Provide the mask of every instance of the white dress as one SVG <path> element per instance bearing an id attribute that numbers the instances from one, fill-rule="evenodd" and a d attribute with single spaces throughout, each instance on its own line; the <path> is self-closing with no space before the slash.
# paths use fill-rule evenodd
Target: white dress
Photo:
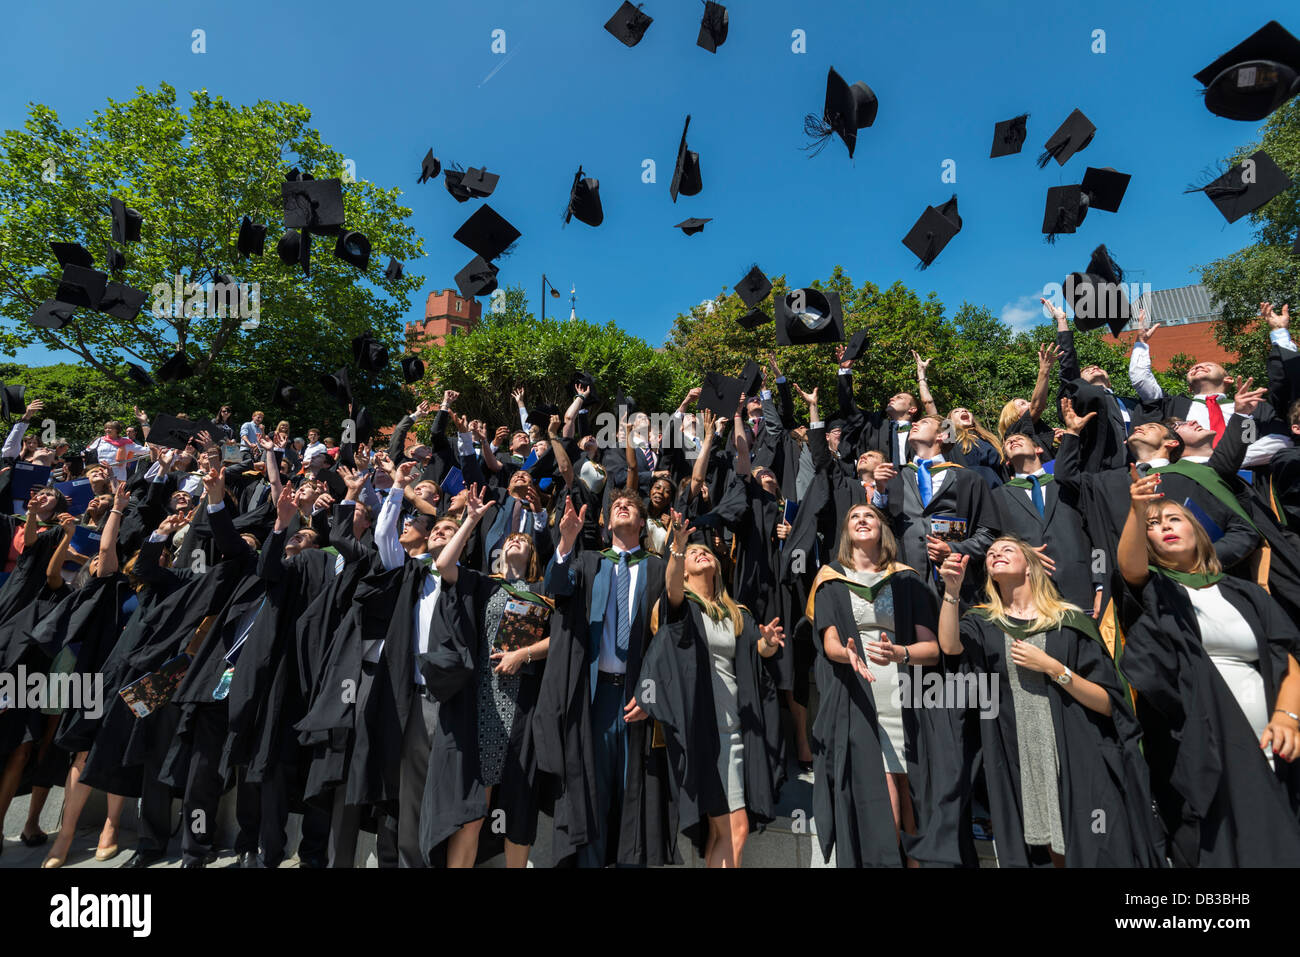
<path id="1" fill-rule="evenodd" d="M 882 630 L 887 633 L 891 641 L 895 640 L 892 588 L 887 586 L 877 593 L 874 603 L 850 591 L 852 612 L 859 631 L 856 642 L 858 653 L 876 680 L 868 684 L 875 702 L 884 769 L 889 773 L 906 773 L 907 769 L 904 756 L 904 735 L 901 706 L 900 677 L 897 662 L 879 666 L 866 658 L 865 641 L 879 641 Z M 869 586 L 875 584 L 883 576 L 878 572 L 861 572 L 847 567 L 844 572 L 852 581 Z"/>
<path id="2" fill-rule="evenodd" d="M 1184 588 L 1196 613 L 1203 647 L 1236 701 L 1258 740 L 1266 730 L 1269 715 L 1263 679 L 1258 666 L 1258 643 L 1249 625 L 1240 613 L 1222 594 L 1218 584 L 1202 588 Z M 1271 766 L 1272 749 L 1266 752 Z"/>

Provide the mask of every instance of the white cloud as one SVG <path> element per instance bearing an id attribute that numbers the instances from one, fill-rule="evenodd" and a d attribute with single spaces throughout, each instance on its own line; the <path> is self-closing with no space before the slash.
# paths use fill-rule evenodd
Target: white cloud
<path id="1" fill-rule="evenodd" d="M 1043 307 L 1039 300 L 1039 294 L 1023 295 L 1013 302 L 1009 302 L 1002 307 L 1000 318 L 1016 332 L 1028 330 L 1048 320 L 1044 313 Z"/>

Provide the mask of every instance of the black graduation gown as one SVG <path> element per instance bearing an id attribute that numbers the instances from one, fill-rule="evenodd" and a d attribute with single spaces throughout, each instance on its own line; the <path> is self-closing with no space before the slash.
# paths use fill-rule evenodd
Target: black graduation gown
<path id="1" fill-rule="evenodd" d="M 463 567 L 454 586 L 445 582 L 435 610 L 429 650 L 421 657 L 420 666 L 429 693 L 440 702 L 420 815 L 420 839 L 428 857 L 462 826 L 485 816 L 486 790 L 480 772 L 478 704 L 478 674 L 488 601 L 501 586 L 498 580 Z M 505 837 L 516 844 L 532 845 L 536 838 L 538 805 L 535 786 L 536 757 L 532 719 L 544 662 L 521 665 L 519 690 L 500 783 L 494 788 L 492 810 L 504 811 Z"/>
<path id="2" fill-rule="evenodd" d="M 76 651 L 75 672 L 81 674 L 100 674 L 128 622 L 121 608 L 132 594 L 129 580 L 119 572 L 104 578 L 92 578 L 74 597 L 68 620 L 65 645 Z M 70 752 L 87 751 L 92 746 L 101 716 L 89 716 L 85 707 L 70 708 L 63 712 L 55 739 L 56 745 Z M 107 709 L 116 690 L 105 683 L 101 709 Z"/>
<path id="3" fill-rule="evenodd" d="M 1121 615 L 1127 636 L 1123 673 L 1135 691 L 1154 792 L 1169 835 L 1168 853 L 1176 865 L 1209 867 L 1300 866 L 1300 832 L 1296 812 L 1300 768 L 1276 758 L 1271 771 L 1250 725 L 1204 649 L 1195 612 L 1181 584 L 1154 570 L 1142 590 L 1126 589 Z M 1254 584 L 1225 576 L 1218 582 L 1222 595 L 1248 621 L 1259 643 L 1259 667 L 1270 713 L 1288 667 L 1287 658 L 1300 656 L 1300 632 L 1263 590 Z"/>
<path id="4" fill-rule="evenodd" d="M 1061 686 L 1049 681 L 1049 697 L 1059 765 L 1058 792 L 1065 845 L 1065 862 L 1068 867 L 1154 867 L 1162 865 L 1159 829 L 1153 817 L 1149 777 L 1139 745 L 1141 733 L 1113 663 L 1089 618 L 1073 611 L 1064 623 L 1046 635 L 1046 653 L 1066 665 L 1075 674 L 1102 686 L 1111 702 L 1111 716 L 1104 716 L 1084 707 Z M 1015 711 L 1008 671 L 1003 629 L 975 610 L 962 618 L 960 634 L 963 646 L 960 673 L 997 677 L 998 716 L 979 720 L 982 761 L 1000 867 L 1031 867 L 1024 839 L 1020 772 Z"/>
<path id="5" fill-rule="evenodd" d="M 702 852 L 708 839 L 707 817 L 726 816 L 729 812 L 727 788 L 718 771 L 721 732 L 717 723 L 711 676 L 713 664 L 704 629 L 701 606 L 686 599 L 674 615 L 668 612 L 666 596 L 655 610 L 652 623 L 658 625 L 644 655 L 637 691 L 638 704 L 661 725 L 671 774 L 672 798 L 678 810 L 679 828 Z M 744 749 L 745 804 L 751 831 L 774 819 L 774 759 L 780 727 L 768 727 L 764 713 L 758 650 L 759 630 L 752 615 L 742 607 L 743 627 L 736 639 L 735 665 L 739 729 Z"/>
<path id="6" fill-rule="evenodd" d="M 873 692 L 849 664 L 830 661 L 824 650 L 824 632 L 833 625 L 843 641 L 859 634 L 848 587 L 835 576 L 844 576 L 843 566 L 832 561 L 819 574 L 808 602 L 818 656 L 815 667 L 821 702 L 810 734 L 815 766 L 813 808 L 821 850 L 827 862 L 834 847 L 838 867 L 900 867 L 901 861 L 886 781 Z M 959 716 L 943 709 L 916 708 L 903 696 L 904 751 L 910 791 L 918 825 L 916 835 L 903 835 L 904 850 L 920 863 L 951 867 L 975 862 L 964 792 L 957 784 L 963 779 L 965 754 L 960 744 Z M 934 597 L 912 569 L 897 565 L 881 588 L 893 589 L 895 642 L 909 645 L 917 641 L 916 627 L 936 628 Z M 936 666 L 912 666 L 912 681 L 939 670 Z"/>

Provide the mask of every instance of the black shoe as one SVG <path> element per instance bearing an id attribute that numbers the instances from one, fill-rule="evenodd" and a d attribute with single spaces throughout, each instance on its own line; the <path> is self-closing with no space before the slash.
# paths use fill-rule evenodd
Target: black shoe
<path id="1" fill-rule="evenodd" d="M 199 859 L 184 859 L 180 866 L 183 868 L 202 868 L 206 867 L 206 860 L 201 858 Z"/>
<path id="2" fill-rule="evenodd" d="M 30 848 L 37 847 L 43 845 L 47 842 L 48 835 L 42 831 L 37 836 L 29 838 L 26 834 L 20 834 L 20 840 L 23 845 Z"/>
<path id="3" fill-rule="evenodd" d="M 136 850 L 131 856 L 122 866 L 124 868 L 146 868 L 159 861 L 165 856 L 162 851 L 156 851 Z"/>
<path id="4" fill-rule="evenodd" d="M 218 859 L 219 855 L 216 850 L 210 850 L 205 856 L 203 862 L 205 866 L 215 863 Z"/>
<path id="5" fill-rule="evenodd" d="M 264 866 L 257 852 L 244 852 L 239 855 L 238 866 L 241 868 L 263 868 Z"/>

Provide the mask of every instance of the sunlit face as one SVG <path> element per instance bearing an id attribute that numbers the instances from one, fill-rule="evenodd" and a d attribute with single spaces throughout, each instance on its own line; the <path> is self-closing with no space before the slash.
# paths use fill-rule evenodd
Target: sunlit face
<path id="1" fill-rule="evenodd" d="M 526 567 L 533 550 L 533 544 L 527 536 L 519 534 L 511 534 L 504 543 L 502 550 L 504 561 L 516 567 Z"/>
<path id="2" fill-rule="evenodd" d="M 634 501 L 629 497 L 624 496 L 614 500 L 611 506 L 610 515 L 610 524 L 612 529 L 627 531 L 635 530 L 639 532 L 644 522 Z"/>
<path id="3" fill-rule="evenodd" d="M 1208 440 L 1212 441 L 1214 435 L 1213 431 L 1205 428 L 1193 421 L 1183 421 L 1174 429 L 1187 446 L 1197 446 Z"/>
<path id="4" fill-rule="evenodd" d="M 264 420 L 264 414 L 260 412 L 255 412 L 251 418 L 251 422 L 252 421 L 259 426 L 263 424 Z"/>
<path id="5" fill-rule="evenodd" d="M 717 568 L 717 560 L 708 548 L 699 544 L 687 547 L 685 559 L 685 572 L 690 575 L 705 576 L 712 576 Z"/>
<path id="6" fill-rule="evenodd" d="M 913 423 L 909 435 L 909 441 L 915 444 L 927 445 L 935 441 L 938 435 L 938 422 L 931 418 L 924 418 L 918 422 Z"/>
<path id="7" fill-rule="evenodd" d="M 528 433 L 521 431 L 517 431 L 511 434 L 510 443 L 510 450 L 512 454 L 518 455 L 522 455 L 529 443 L 529 438 Z"/>
<path id="8" fill-rule="evenodd" d="M 420 482 L 413 488 L 413 493 L 416 498 L 424 501 L 430 504 L 436 504 L 440 496 L 440 491 L 437 483 L 430 480 Z"/>
<path id="9" fill-rule="evenodd" d="M 1034 455 L 1041 455 L 1042 451 L 1030 438 L 1022 434 L 1012 434 L 1007 437 L 1003 447 L 1006 458 L 1010 461 L 1017 462 L 1017 467 L 1022 468 L 1026 460 L 1031 460 Z"/>
<path id="10" fill-rule="evenodd" d="M 105 436 L 112 438 L 119 438 L 119 430 L 117 426 L 111 422 L 105 424 L 103 431 Z"/>
<path id="11" fill-rule="evenodd" d="M 1216 362 L 1201 362 L 1192 366 L 1185 375 L 1189 386 L 1194 388 L 1199 385 L 1204 385 L 1221 388 L 1226 375 L 1226 370 Z"/>
<path id="12" fill-rule="evenodd" d="M 1163 505 L 1154 515 L 1149 515 L 1147 522 L 1147 539 L 1156 555 L 1177 567 L 1189 567 L 1194 565 L 1196 556 L 1196 542 L 1192 525 L 1181 508 L 1171 503 Z"/>
<path id="13" fill-rule="evenodd" d="M 1030 408 L 1030 403 L 1028 400 L 1021 398 L 1017 398 L 1011 401 L 1017 415 L 1022 416 L 1028 412 Z"/>
<path id="14" fill-rule="evenodd" d="M 186 511 L 192 506 L 192 498 L 186 491 L 177 491 L 172 494 L 169 499 L 169 511 L 174 512 Z"/>
<path id="15" fill-rule="evenodd" d="M 98 486 L 107 483 L 108 479 L 107 473 L 105 469 L 99 466 L 95 466 L 86 471 L 86 476 L 91 482 L 93 486 Z"/>
<path id="16" fill-rule="evenodd" d="M 870 477 L 874 474 L 874 470 L 885 461 L 882 454 L 875 450 L 862 453 L 858 458 L 856 464 L 856 470 L 859 478 L 865 478 Z"/>
<path id="17" fill-rule="evenodd" d="M 309 509 L 320 495 L 322 490 L 316 482 L 303 482 L 294 494 L 294 504 L 301 511 Z"/>
<path id="18" fill-rule="evenodd" d="M 879 518 L 873 510 L 865 506 L 856 506 L 849 511 L 845 524 L 845 528 L 850 540 L 854 545 L 865 546 L 876 544 L 880 541 L 880 525 Z"/>
<path id="19" fill-rule="evenodd" d="M 1134 426 L 1127 442 L 1136 448 L 1141 448 L 1157 450 L 1162 449 L 1168 438 L 1168 433 L 1164 425 L 1155 422 Z"/>
<path id="20" fill-rule="evenodd" d="M 317 547 L 317 536 L 314 529 L 306 528 L 300 530 L 290 537 L 286 543 L 284 549 L 285 554 L 290 557 L 308 549 Z"/>
<path id="21" fill-rule="evenodd" d="M 755 475 L 761 487 L 770 495 L 774 496 L 779 496 L 780 492 L 780 487 L 775 475 L 770 469 L 763 468 L 755 470 Z"/>
<path id="22" fill-rule="evenodd" d="M 453 522 L 440 520 L 434 527 L 428 539 L 428 546 L 430 551 L 438 551 L 449 542 L 455 534 L 458 528 L 457 524 Z"/>
<path id="23" fill-rule="evenodd" d="M 950 418 L 955 424 L 962 428 L 969 428 L 973 427 L 975 420 L 973 415 L 969 409 L 961 407 L 951 410 Z"/>
<path id="24" fill-rule="evenodd" d="M 1108 373 L 1101 367 L 1097 365 L 1089 365 L 1081 370 L 1081 377 L 1085 382 L 1107 388 L 1110 386 L 1110 379 Z"/>
<path id="25" fill-rule="evenodd" d="M 28 501 L 29 510 L 47 517 L 53 510 L 57 503 L 57 493 L 51 488 L 41 488 L 32 492 Z"/>
<path id="26" fill-rule="evenodd" d="M 888 402 L 888 408 L 901 415 L 914 414 L 916 411 L 916 402 L 915 398 L 912 394 L 904 392 L 900 392 L 891 397 Z"/>
<path id="27" fill-rule="evenodd" d="M 87 509 L 93 514 L 98 515 L 111 507 L 114 497 L 110 494 L 101 494 L 94 497 Z"/>
<path id="28" fill-rule="evenodd" d="M 419 547 L 423 545 L 430 536 L 429 518 L 422 513 L 417 513 L 408 516 L 404 519 L 401 533 L 399 537 L 399 542 L 404 548 Z"/>
<path id="29" fill-rule="evenodd" d="M 1012 541 L 1000 540 L 994 542 L 987 551 L 985 561 L 989 576 L 996 582 L 1018 582 L 1023 580 L 1028 571 L 1028 564 L 1020 547 Z"/>
<path id="30" fill-rule="evenodd" d="M 508 492 L 524 496 L 533 486 L 533 479 L 532 474 L 520 468 L 512 474 L 508 484 Z"/>
<path id="31" fill-rule="evenodd" d="M 663 479 L 659 479 L 654 482 L 651 487 L 649 496 L 651 504 L 657 509 L 662 509 L 668 505 L 672 498 L 673 488 L 670 482 Z"/>

